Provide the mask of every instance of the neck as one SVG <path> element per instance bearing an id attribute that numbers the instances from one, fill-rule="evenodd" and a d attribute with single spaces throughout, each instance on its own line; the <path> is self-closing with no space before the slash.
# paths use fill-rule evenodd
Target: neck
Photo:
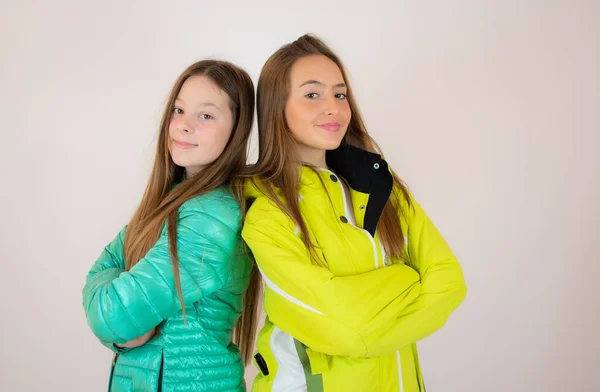
<path id="1" fill-rule="evenodd" d="M 319 168 L 327 168 L 326 159 L 326 150 L 317 149 L 303 145 L 298 145 L 297 151 L 300 162 L 304 164 L 309 164 Z"/>
<path id="2" fill-rule="evenodd" d="M 201 171 L 202 171 L 202 167 L 186 167 L 185 170 L 184 175 L 184 179 L 188 179 L 191 177 L 192 177 Z"/>

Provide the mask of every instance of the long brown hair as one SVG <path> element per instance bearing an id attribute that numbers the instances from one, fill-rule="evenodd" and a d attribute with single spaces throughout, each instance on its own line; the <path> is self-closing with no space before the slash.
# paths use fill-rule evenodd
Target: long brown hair
<path id="1" fill-rule="evenodd" d="M 293 42 L 282 47 L 273 54 L 264 65 L 259 78 L 257 92 L 257 106 L 259 141 L 259 156 L 257 162 L 244 174 L 248 177 L 258 178 L 266 195 L 299 226 L 304 243 L 312 253 L 314 246 L 309 239 L 308 230 L 299 209 L 297 196 L 300 182 L 297 166 L 301 164 L 295 152 L 296 142 L 288 126 L 285 116 L 285 109 L 290 89 L 290 74 L 293 64 L 301 58 L 313 55 L 325 55 L 339 67 L 347 88 L 347 99 L 352 112 L 351 120 L 344 138 L 344 142 L 371 152 L 382 153 L 376 143 L 368 134 L 353 93 L 343 64 L 336 54 L 322 41 L 313 35 L 304 35 Z M 403 249 L 405 242 L 399 217 L 396 211 L 400 210 L 399 193 L 409 200 L 407 187 L 397 175 L 392 172 L 395 184 L 400 192 L 394 191 L 385 206 L 378 224 L 377 229 L 386 253 L 390 256 L 406 260 Z M 283 196 L 283 200 L 276 196 L 275 188 L 279 189 Z"/>
<path id="2" fill-rule="evenodd" d="M 181 286 L 177 248 L 176 227 L 178 210 L 186 201 L 229 183 L 246 166 L 248 141 L 252 126 L 254 111 L 254 85 L 247 72 L 228 62 L 216 60 L 203 60 L 190 65 L 177 79 L 169 95 L 161 120 L 155 160 L 151 174 L 142 199 L 127 228 L 124 243 L 124 254 L 127 271 L 139 262 L 156 243 L 166 221 L 168 233 L 168 239 L 175 282 L 185 323 L 186 315 Z M 220 156 L 196 175 L 185 178 L 185 169 L 174 163 L 169 152 L 169 128 L 175 101 L 185 81 L 195 75 L 203 75 L 209 78 L 228 95 L 233 121 L 233 128 L 230 138 Z M 250 356 L 253 348 L 253 339 L 255 324 L 247 319 L 254 320 L 256 311 L 246 306 L 235 330 L 234 337 L 246 360 Z M 180 182 L 179 186 L 173 189 L 176 182 Z M 240 238 L 240 246 L 244 246 Z M 249 292 L 248 297 L 253 297 Z"/>

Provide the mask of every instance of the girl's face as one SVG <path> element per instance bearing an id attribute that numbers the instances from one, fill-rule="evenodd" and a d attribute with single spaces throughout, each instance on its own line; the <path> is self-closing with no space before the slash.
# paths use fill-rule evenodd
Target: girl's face
<path id="1" fill-rule="evenodd" d="M 191 176 L 201 171 L 204 167 L 213 162 L 221 155 L 232 133 L 233 119 L 232 113 L 229 107 L 229 97 L 209 78 L 203 75 L 190 76 L 184 83 L 175 102 L 169 128 L 169 152 L 174 163 L 186 169 L 186 176 Z"/>
<path id="2" fill-rule="evenodd" d="M 322 55 L 310 55 L 297 60 L 292 67 L 290 77 L 290 91 L 285 109 L 285 117 L 292 134 L 296 140 L 299 154 L 302 160 L 309 163 L 317 156 L 324 156 L 325 151 L 335 149 L 339 146 L 345 134 L 351 118 L 351 112 L 349 104 L 346 98 L 347 88 L 342 74 L 339 68 L 332 60 Z"/>

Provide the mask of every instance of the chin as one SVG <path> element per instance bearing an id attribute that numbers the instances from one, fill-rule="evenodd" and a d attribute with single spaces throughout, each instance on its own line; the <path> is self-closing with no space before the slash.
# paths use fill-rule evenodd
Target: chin
<path id="1" fill-rule="evenodd" d="M 178 159 L 173 159 L 173 162 L 177 165 L 185 168 L 188 167 L 205 167 L 215 162 L 217 160 L 215 159 L 182 159 L 176 160 Z"/>
<path id="2" fill-rule="evenodd" d="M 178 166 L 185 167 L 188 163 L 186 159 L 182 159 L 182 158 L 175 155 L 171 154 L 171 160 Z"/>
<path id="3" fill-rule="evenodd" d="M 340 145 L 342 141 L 343 137 L 345 133 L 341 132 L 337 133 L 332 133 L 325 135 L 319 135 L 322 137 L 316 138 L 315 143 L 320 149 L 327 150 L 333 150 L 337 149 Z"/>
<path id="4" fill-rule="evenodd" d="M 172 159 L 173 161 L 177 166 L 184 167 L 198 166 L 200 164 L 196 162 L 196 161 L 188 159 L 184 159 L 172 156 Z"/>
<path id="5" fill-rule="evenodd" d="M 321 144 L 322 149 L 325 150 L 333 150 L 337 149 L 340 145 L 341 144 L 341 140 L 337 141 L 328 141 Z"/>

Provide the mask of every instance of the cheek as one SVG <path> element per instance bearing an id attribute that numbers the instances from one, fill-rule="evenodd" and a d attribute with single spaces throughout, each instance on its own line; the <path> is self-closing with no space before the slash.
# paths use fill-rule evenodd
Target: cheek
<path id="1" fill-rule="evenodd" d="M 223 150 L 229 139 L 231 134 L 231 130 L 228 126 L 219 125 L 218 126 L 210 127 L 210 129 L 205 129 L 201 131 L 196 133 L 199 137 L 200 140 L 198 140 L 199 144 L 204 144 L 209 150 L 218 151 Z"/>
<path id="2" fill-rule="evenodd" d="M 345 100 L 345 105 L 342 106 L 341 113 L 345 121 L 349 123 L 352 115 L 349 103 L 346 101 Z"/>
<path id="3" fill-rule="evenodd" d="M 299 103 L 291 103 L 286 108 L 285 115 L 288 125 L 292 131 L 300 131 L 308 125 L 313 122 L 314 118 L 319 114 L 308 105 Z"/>
<path id="4" fill-rule="evenodd" d="M 226 145 L 230 138 L 232 131 L 231 127 L 227 126 L 228 127 L 223 127 L 219 129 L 217 135 L 215 136 L 215 140 L 219 143 L 220 148 L 224 148 L 225 144 Z"/>
<path id="5" fill-rule="evenodd" d="M 168 127 L 168 135 L 169 139 L 172 139 L 176 129 L 176 125 L 174 121 L 172 119 Z"/>

